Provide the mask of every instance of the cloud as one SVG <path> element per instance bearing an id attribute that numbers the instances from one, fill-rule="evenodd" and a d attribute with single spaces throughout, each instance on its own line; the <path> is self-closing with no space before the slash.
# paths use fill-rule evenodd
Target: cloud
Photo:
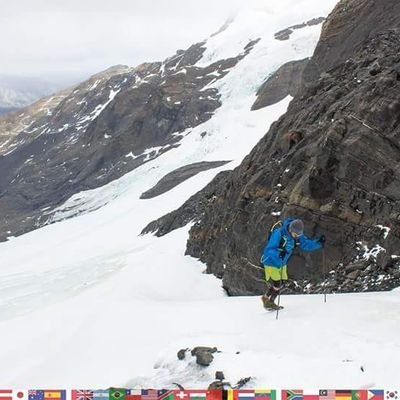
<path id="1" fill-rule="evenodd" d="M 216 30 L 239 4 L 238 0 L 151 0 L 145 1 L 139 0 L 16 0 L 2 4 L 0 19 L 0 35 L 3 39 L 0 43 L 0 53 L 2 57 L 0 73 L 25 74 L 44 74 L 52 72 L 71 73 L 93 73 L 116 64 L 136 65 L 145 61 L 161 60 L 174 53 L 177 49 L 184 48 L 207 37 Z"/>

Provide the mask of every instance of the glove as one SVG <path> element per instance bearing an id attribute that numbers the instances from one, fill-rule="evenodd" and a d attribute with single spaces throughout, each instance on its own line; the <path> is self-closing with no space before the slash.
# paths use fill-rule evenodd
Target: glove
<path id="1" fill-rule="evenodd" d="M 285 250 L 281 250 L 279 257 L 282 259 L 284 259 L 287 253 Z"/>
<path id="2" fill-rule="evenodd" d="M 317 238 L 317 241 L 322 245 L 320 246 L 324 247 L 326 240 L 325 236 L 323 235 L 321 235 L 321 236 Z"/>

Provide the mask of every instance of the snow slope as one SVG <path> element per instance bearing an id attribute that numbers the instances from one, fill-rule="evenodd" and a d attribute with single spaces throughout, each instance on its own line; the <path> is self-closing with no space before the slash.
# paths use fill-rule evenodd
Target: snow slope
<path id="1" fill-rule="evenodd" d="M 320 26 L 296 30 L 287 42 L 273 40 L 273 33 L 290 25 L 327 14 L 336 1 L 292 1 L 274 2 L 274 7 L 249 7 L 224 31 L 210 39 L 203 63 L 208 63 L 224 54 L 229 42 L 232 53 L 244 48 L 239 42 L 261 37 L 254 50 L 215 86 L 221 91 L 223 104 L 212 119 L 185 134 L 181 145 L 104 187 L 76 195 L 60 208 L 55 223 L 0 245 L 0 379 L 4 387 L 105 387 L 112 386 L 149 387 L 171 387 L 173 381 L 192 388 L 207 386 L 212 381 L 216 370 L 222 370 L 232 383 L 245 376 L 253 376 L 251 386 L 370 387 L 394 386 L 398 381 L 399 359 L 392 356 L 400 347 L 397 331 L 400 325 L 400 291 L 390 293 L 329 296 L 327 304 L 323 304 L 323 296 L 283 296 L 282 303 L 286 308 L 276 321 L 275 315 L 263 310 L 258 297 L 229 298 L 223 292 L 220 281 L 202 273 L 206 267 L 193 258 L 183 256 L 189 226 L 161 238 L 137 235 L 148 222 L 178 207 L 191 195 L 208 183 L 224 167 L 199 174 L 159 197 L 139 201 L 140 194 L 151 187 L 168 172 L 192 162 L 231 159 L 230 168 L 236 166 L 265 133 L 271 123 L 284 113 L 290 99 L 259 111 L 249 112 L 256 91 L 266 76 L 285 62 L 310 56 L 318 39 Z M 221 351 L 207 370 L 197 367 L 192 360 L 178 361 L 175 356 L 179 349 L 199 345 L 217 346 Z M 292 11 L 294 4 L 299 16 L 294 17 Z"/>

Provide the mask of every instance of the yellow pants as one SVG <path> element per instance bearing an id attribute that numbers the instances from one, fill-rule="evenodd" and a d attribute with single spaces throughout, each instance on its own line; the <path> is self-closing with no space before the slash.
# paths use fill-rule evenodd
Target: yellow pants
<path id="1" fill-rule="evenodd" d="M 273 280 L 271 281 L 288 280 L 287 269 L 287 265 L 283 266 L 282 268 L 278 268 L 278 267 L 264 265 L 264 269 L 265 273 L 266 281 Z"/>

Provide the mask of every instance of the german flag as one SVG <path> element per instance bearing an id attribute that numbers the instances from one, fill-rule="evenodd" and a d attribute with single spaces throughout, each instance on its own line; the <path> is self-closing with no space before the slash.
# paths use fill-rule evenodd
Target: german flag
<path id="1" fill-rule="evenodd" d="M 335 399 L 338 400 L 352 400 L 352 390 L 335 390 Z"/>

